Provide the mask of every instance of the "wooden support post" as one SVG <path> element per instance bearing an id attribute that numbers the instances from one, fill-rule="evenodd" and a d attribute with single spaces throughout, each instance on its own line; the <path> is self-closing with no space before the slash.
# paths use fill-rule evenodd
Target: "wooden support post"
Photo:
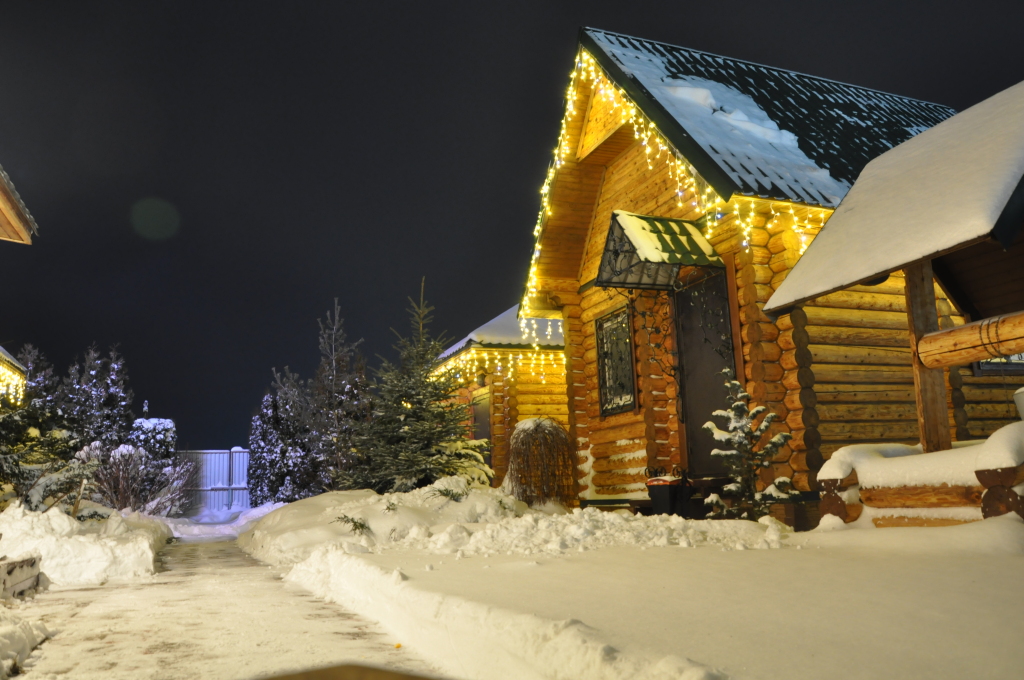
<path id="1" fill-rule="evenodd" d="M 952 449 L 947 410 L 944 373 L 941 369 L 929 369 L 921 361 L 918 349 L 919 342 L 924 335 L 938 331 L 938 319 L 931 261 L 926 260 L 905 267 L 906 282 L 905 293 L 919 429 L 924 452 Z"/>

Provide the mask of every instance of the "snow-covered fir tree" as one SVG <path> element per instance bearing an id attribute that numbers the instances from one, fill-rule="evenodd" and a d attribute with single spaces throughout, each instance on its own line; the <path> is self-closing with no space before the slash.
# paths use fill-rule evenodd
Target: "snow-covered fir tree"
<path id="1" fill-rule="evenodd" d="M 336 299 L 333 307 L 319 323 L 319 346 L 321 358 L 313 378 L 306 381 L 287 369 L 275 373 L 274 392 L 264 397 L 260 411 L 253 420 L 250 438 L 250 461 L 249 465 L 250 497 L 253 503 L 276 501 L 292 501 L 320 493 L 333 487 L 334 474 L 352 451 L 355 432 L 368 413 L 367 385 L 357 348 L 359 343 L 348 342 L 343 326 L 339 305 Z"/>
<path id="2" fill-rule="evenodd" d="M 85 353 L 81 361 L 73 364 L 63 382 L 62 408 L 70 430 L 80 437 L 85 444 L 98 441 L 111 448 L 118 446 L 128 436 L 134 417 L 131 412 L 131 405 L 134 397 L 128 385 L 128 378 L 123 358 L 113 347 L 106 358 L 96 347 L 92 345 Z"/>
<path id="3" fill-rule="evenodd" d="M 451 398 L 460 385 L 454 372 L 438 371 L 445 339 L 432 336 L 429 331 L 433 308 L 424 301 L 422 286 L 419 301 L 410 299 L 411 335 L 400 339 L 396 346 L 399 356 L 398 364 L 385 360 L 377 372 L 372 413 L 359 432 L 352 455 L 336 475 L 340 488 L 370 488 L 379 492 L 404 491 L 427 485 L 443 477 L 453 475 L 494 475 L 484 463 L 480 446 L 472 446 L 466 441 L 468 413 L 467 407 Z"/>
<path id="4" fill-rule="evenodd" d="M 779 477 L 763 492 L 757 492 L 756 485 L 760 469 L 770 469 L 772 459 L 792 436 L 788 433 L 778 433 L 761 446 L 762 439 L 778 416 L 774 413 L 766 413 L 765 405 L 749 409 L 750 396 L 734 378 L 730 368 L 722 372 L 726 379 L 728 410 L 716 410 L 711 416 L 724 420 L 725 429 L 721 429 L 711 420 L 702 427 L 719 442 L 726 444 L 731 448 L 713 450 L 712 455 L 723 457 L 733 482 L 725 486 L 723 493 L 734 501 L 729 507 L 715 494 L 705 502 L 712 506 L 711 517 L 756 519 L 767 514 L 771 504 L 789 497 L 792 490 L 789 478 Z M 759 424 L 754 425 L 761 414 L 766 414 Z"/>

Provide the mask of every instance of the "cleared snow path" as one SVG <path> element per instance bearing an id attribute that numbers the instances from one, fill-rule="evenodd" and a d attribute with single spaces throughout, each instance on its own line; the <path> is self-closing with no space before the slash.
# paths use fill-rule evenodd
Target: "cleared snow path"
<path id="1" fill-rule="evenodd" d="M 317 600 L 312 595 L 280 580 L 280 571 L 258 562 L 241 551 L 233 541 L 174 543 L 159 553 L 162 570 L 149 581 L 82 588 L 55 588 L 21 607 L 20 615 L 42 621 L 59 635 L 41 646 L 28 661 L 27 679 L 169 680 L 183 678 L 247 680 L 285 672 L 344 663 L 384 666 L 437 677 L 437 672 L 409 651 L 394 646 L 402 641 L 392 639 L 372 623 L 340 607 Z"/>

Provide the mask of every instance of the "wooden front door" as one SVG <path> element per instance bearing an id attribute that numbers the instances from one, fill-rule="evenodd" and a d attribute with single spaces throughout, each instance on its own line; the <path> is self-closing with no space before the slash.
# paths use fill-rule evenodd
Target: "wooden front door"
<path id="1" fill-rule="evenodd" d="M 733 345 L 726 274 L 723 269 L 716 269 L 707 277 L 677 292 L 675 296 L 675 312 L 679 354 L 677 378 L 688 451 L 688 473 L 691 478 L 718 476 L 725 474 L 725 467 L 719 457 L 711 455 L 711 451 L 722 446 L 703 430 L 703 425 L 710 420 L 712 411 L 727 408 L 725 378 L 721 372 L 727 367 L 734 370 Z"/>

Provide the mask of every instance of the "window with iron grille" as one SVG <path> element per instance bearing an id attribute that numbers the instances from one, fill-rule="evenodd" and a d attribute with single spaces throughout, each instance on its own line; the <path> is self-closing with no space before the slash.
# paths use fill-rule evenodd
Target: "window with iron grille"
<path id="1" fill-rule="evenodd" d="M 601 414 L 606 416 L 634 409 L 636 401 L 635 388 L 635 364 L 633 356 L 631 323 L 627 308 L 598 319 L 596 325 L 597 352 Z"/>

